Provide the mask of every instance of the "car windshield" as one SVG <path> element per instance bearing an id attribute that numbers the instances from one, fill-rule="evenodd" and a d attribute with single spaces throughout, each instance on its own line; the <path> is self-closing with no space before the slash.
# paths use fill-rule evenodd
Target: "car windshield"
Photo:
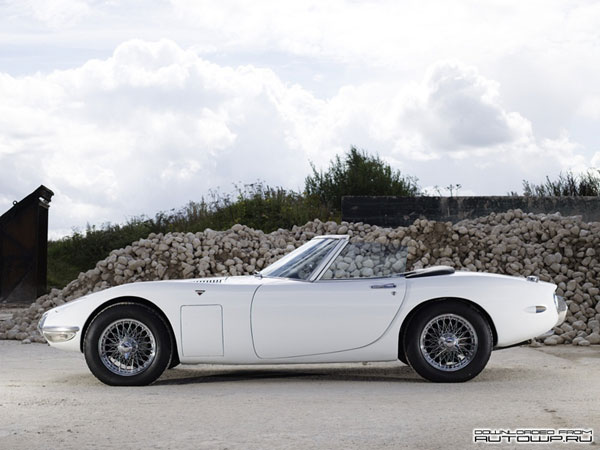
<path id="1" fill-rule="evenodd" d="M 307 280 L 314 271 L 329 253 L 338 243 L 340 239 L 322 238 L 317 238 L 311 240 L 261 271 L 260 275 L 268 277 L 277 277 Z"/>

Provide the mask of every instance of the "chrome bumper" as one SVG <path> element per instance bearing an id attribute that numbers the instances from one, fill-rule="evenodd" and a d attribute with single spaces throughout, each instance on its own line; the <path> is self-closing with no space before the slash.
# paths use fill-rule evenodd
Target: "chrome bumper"
<path id="1" fill-rule="evenodd" d="M 38 324 L 38 329 L 41 335 L 50 343 L 66 342 L 74 338 L 79 330 L 79 327 L 75 326 L 44 326 L 45 321 L 47 317 L 47 313 L 45 313 L 40 320 Z"/>
<path id="2" fill-rule="evenodd" d="M 556 294 L 554 294 L 554 301 L 557 311 L 558 315 L 558 319 L 557 322 L 555 326 L 559 326 L 560 325 L 565 321 L 567 313 L 567 305 L 563 297 L 559 296 Z"/>
<path id="3" fill-rule="evenodd" d="M 48 315 L 48 312 L 45 312 L 40 319 L 38 323 L 37 328 L 40 334 L 43 336 L 43 331 L 42 333 L 43 326 Z"/>

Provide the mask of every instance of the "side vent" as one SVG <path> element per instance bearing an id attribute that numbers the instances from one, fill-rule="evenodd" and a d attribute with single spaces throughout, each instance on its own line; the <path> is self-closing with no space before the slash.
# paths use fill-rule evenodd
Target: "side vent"
<path id="1" fill-rule="evenodd" d="M 228 278 L 205 278 L 203 279 L 199 279 L 192 281 L 195 283 L 207 283 L 214 284 L 221 283 Z"/>

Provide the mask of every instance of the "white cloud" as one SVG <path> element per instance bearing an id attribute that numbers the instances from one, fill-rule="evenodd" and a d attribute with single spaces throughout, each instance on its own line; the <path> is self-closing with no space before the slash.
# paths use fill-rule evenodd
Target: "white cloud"
<path id="1" fill-rule="evenodd" d="M 408 114 L 415 112 L 417 121 L 422 121 L 419 125 L 424 134 L 431 136 L 431 144 L 450 151 L 473 148 L 487 148 L 502 144 L 512 143 L 520 137 L 531 132 L 529 123 L 517 113 L 505 111 L 499 103 L 498 84 L 481 76 L 474 67 L 465 67 L 458 63 L 440 63 L 429 70 L 424 88 L 424 96 L 418 106 L 420 110 L 413 111 L 409 110 Z"/>
<path id="2" fill-rule="evenodd" d="M 471 0 L 449 2 L 442 0 L 424 2 L 417 0 L 398 1 L 394 0 L 344 0 L 288 2 L 273 0 L 224 0 L 217 3 L 210 0 L 171 0 L 174 16 L 182 28 L 192 27 L 203 34 L 199 44 L 219 52 L 242 51 L 276 52 L 325 59 L 355 65 L 400 70 L 404 73 L 419 74 L 434 61 L 451 57 L 487 66 L 502 64 L 504 57 L 526 51 L 533 63 L 549 58 L 551 63 L 563 62 L 555 71 L 573 75 L 573 66 L 583 68 L 599 51 L 597 47 L 600 5 L 593 1 L 574 2 L 567 0 L 494 0 L 483 3 Z M 526 73 L 520 72 L 518 76 L 527 77 Z"/>
<path id="3" fill-rule="evenodd" d="M 517 112 L 507 110 L 502 103 L 498 83 L 481 75 L 476 68 L 456 61 L 439 61 L 426 71 L 423 80 L 406 84 L 400 83 L 372 83 L 341 88 L 335 97 L 314 106 L 308 116 L 313 120 L 306 125 L 321 141 L 321 147 L 335 146 L 340 136 L 345 136 L 349 142 L 358 144 L 376 142 L 375 148 L 384 147 L 398 164 L 402 160 L 427 161 L 444 158 L 462 159 L 471 158 L 472 163 L 483 161 L 489 156 L 492 161 L 498 158 L 517 158 L 524 153 L 540 150 L 544 147 L 557 148 L 569 140 L 563 136 L 552 146 L 553 141 L 548 139 L 541 143 L 534 135 L 530 121 Z M 318 145 L 310 141 L 305 144 L 306 152 L 311 145 Z M 558 151 L 552 158 L 563 158 Z M 575 149 L 570 143 L 564 151 Z M 310 133 L 298 133 L 303 136 Z"/>
<path id="4" fill-rule="evenodd" d="M 425 186 L 463 184 L 462 192 L 502 194 L 518 187 L 523 177 L 532 180 L 564 170 L 584 167 L 588 160 L 566 130 L 555 139 L 536 137 L 529 119 L 505 106 L 501 86 L 474 67 L 457 61 L 437 61 L 415 80 L 383 80 L 344 85 L 332 97 L 318 96 L 299 84 L 288 83 L 270 69 L 247 65 L 230 66 L 214 63 L 168 40 L 153 42 L 134 40 L 119 45 L 108 59 L 89 61 L 79 67 L 23 77 L 0 74 L 0 193 L 0 209 L 8 209 L 7 198 L 20 198 L 43 182 L 56 192 L 51 211 L 51 224 L 54 235 L 88 223 L 119 222 L 132 215 L 147 214 L 180 206 L 218 186 L 229 192 L 233 182 L 252 182 L 259 178 L 289 188 L 301 188 L 311 160 L 321 167 L 353 145 L 375 152 L 404 172 L 419 177 Z"/>
<path id="5" fill-rule="evenodd" d="M 26 17 L 31 17 L 52 29 L 56 29 L 65 26 L 73 25 L 92 12 L 91 2 L 84 0 L 7 0 L 5 6 L 10 15 L 17 18 Z"/>
<path id="6" fill-rule="evenodd" d="M 600 120 L 600 95 L 590 95 L 585 98 L 580 105 L 578 111 L 577 111 L 579 115 L 593 120 Z"/>
<path id="7" fill-rule="evenodd" d="M 275 184 L 299 185 L 309 164 L 304 155 L 296 155 L 286 136 L 286 109 L 292 115 L 296 87 L 288 88 L 270 71 L 249 66 L 233 68 L 212 64 L 168 41 L 154 42 L 130 41 L 118 47 L 110 59 L 91 61 L 76 69 L 16 78 L 3 74 L 0 78 L 0 95 L 4 100 L 0 125 L 0 166 L 2 170 L 1 190 L 17 198 L 41 181 L 57 192 L 53 205 L 52 224 L 57 229 L 107 221 L 120 221 L 133 214 L 150 213 L 181 205 L 191 199 L 198 199 L 217 185 L 229 190 L 234 181 L 253 181 L 260 176 Z"/>

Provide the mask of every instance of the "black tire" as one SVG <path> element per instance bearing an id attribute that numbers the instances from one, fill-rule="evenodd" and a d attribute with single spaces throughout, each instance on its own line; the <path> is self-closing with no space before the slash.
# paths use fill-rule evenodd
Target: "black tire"
<path id="1" fill-rule="evenodd" d="M 405 346 L 406 336 L 407 334 L 406 329 L 400 334 L 399 338 L 398 355 L 398 360 L 402 362 L 404 364 L 410 366 L 410 365 L 407 359 L 405 351 Z"/>
<path id="2" fill-rule="evenodd" d="M 472 379 L 482 371 L 488 362 L 493 346 L 493 335 L 489 324 L 477 309 L 463 302 L 452 300 L 434 303 L 420 311 L 411 321 L 408 327 L 404 342 L 404 349 L 406 357 L 411 367 L 422 377 L 433 382 L 463 382 Z"/>
<path id="3" fill-rule="evenodd" d="M 171 360 L 169 364 L 168 369 L 172 369 L 180 365 L 180 361 L 176 351 L 174 351 L 174 348 L 173 343 L 172 341 L 173 350 Z"/>
<path id="4" fill-rule="evenodd" d="M 409 365 L 405 352 L 404 347 L 403 340 L 404 342 L 404 337 L 400 339 L 398 351 L 398 358 L 403 364 L 408 365 Z"/>
<path id="5" fill-rule="evenodd" d="M 171 363 L 172 347 L 169 331 L 163 319 L 153 310 L 143 305 L 132 303 L 119 303 L 107 307 L 95 316 L 86 332 L 83 345 L 86 362 L 94 376 L 104 383 L 115 386 L 139 386 L 151 384 L 162 374 Z"/>

